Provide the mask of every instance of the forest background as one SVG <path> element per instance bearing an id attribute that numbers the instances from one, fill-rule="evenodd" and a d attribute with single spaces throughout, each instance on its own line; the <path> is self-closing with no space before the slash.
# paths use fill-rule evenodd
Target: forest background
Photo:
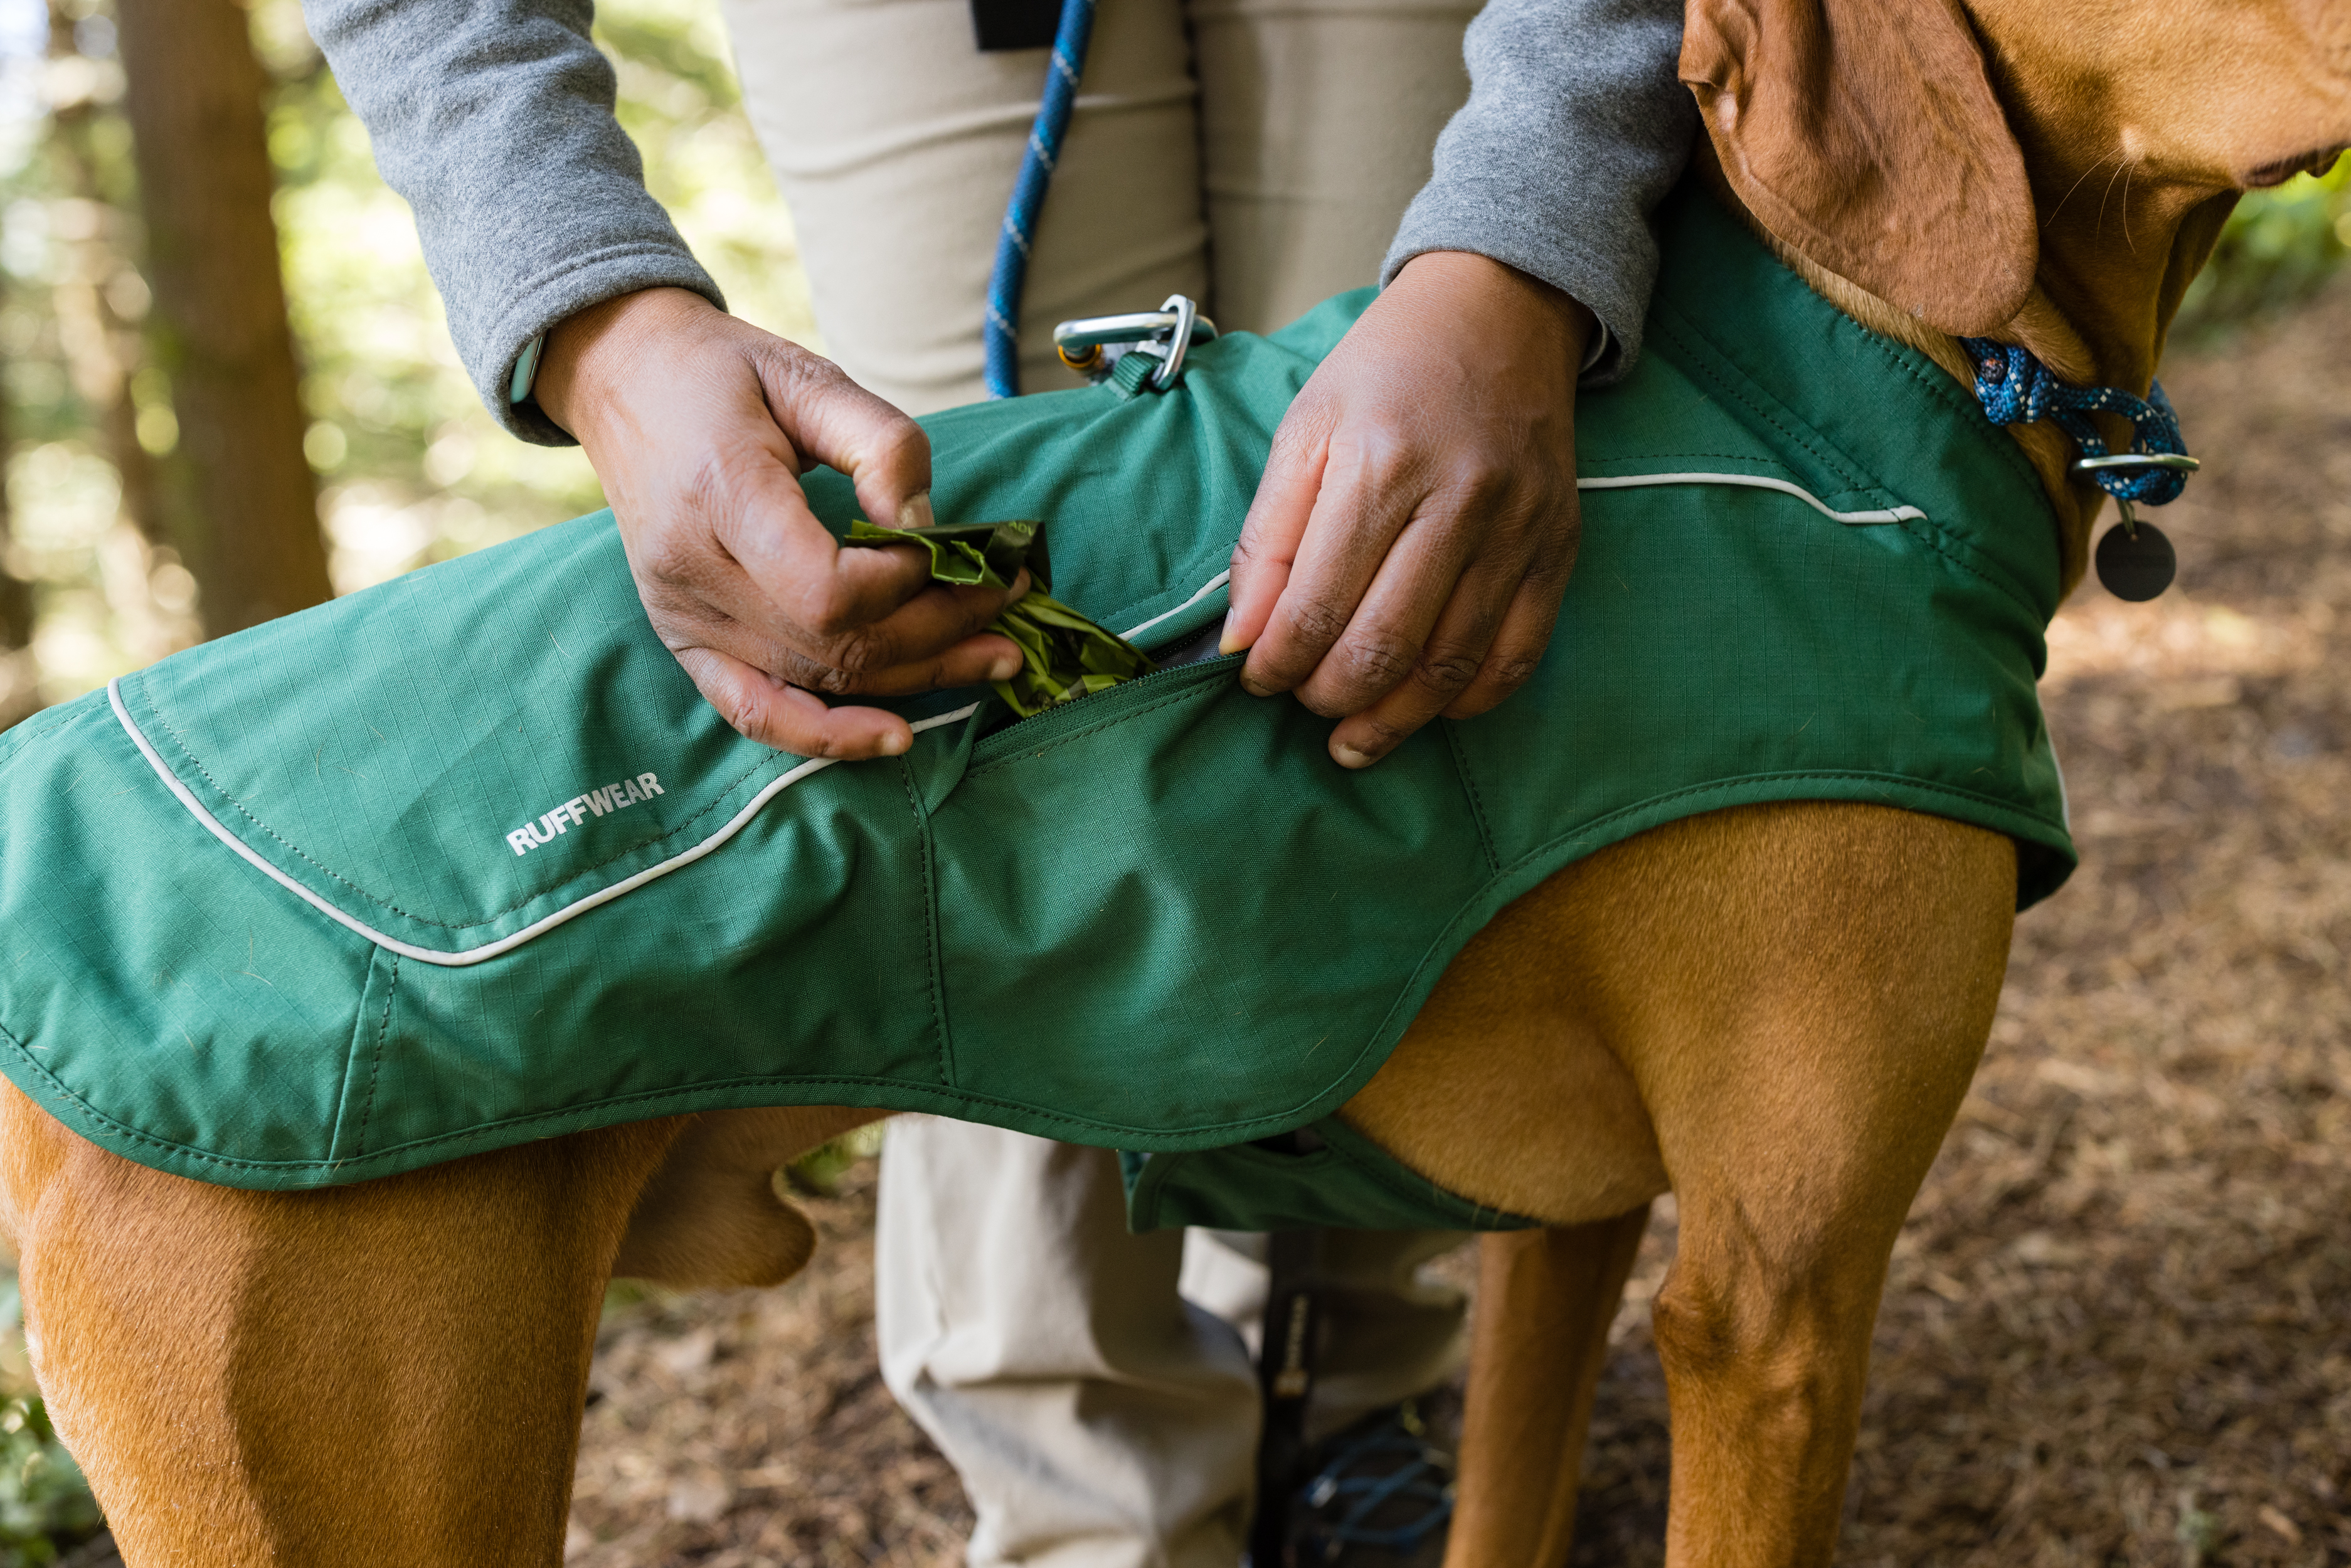
<path id="1" fill-rule="evenodd" d="M 457 362 L 406 205 L 376 177 L 367 141 L 288 0 L 0 0 L 0 727 L 217 632 L 502 540 L 602 505 L 596 477 L 578 450 L 521 444 L 494 425 Z M 602 0 L 595 36 L 619 68 L 622 120 L 644 154 L 649 183 L 740 316 L 820 350 L 789 223 L 740 109 L 716 0 Z M 2180 331 L 2209 343 L 2312 292 L 2351 246 L 2351 163 L 2246 201 L 2189 300 Z M 87 1491 L 48 1432 L 14 1336 L 14 1286 L 0 1275 L 0 1568 L 42 1563 L 98 1525 Z"/>
<path id="2" fill-rule="evenodd" d="M 5 512 L 0 512 L 0 726 L 150 662 L 220 627 L 205 609 L 242 596 L 235 556 L 200 546 L 254 519 L 204 515 L 207 487 L 182 433 L 201 423 L 266 426 L 225 433 L 237 445 L 280 444 L 314 496 L 327 582 L 342 593 L 601 506 L 597 479 L 578 449 L 529 446 L 502 434 L 481 407 L 455 357 L 406 204 L 377 178 L 366 138 L 304 27 L 298 0 L 183 0 L 169 6 L 97 0 L 0 0 L 0 454 L 5 453 Z M 125 29 L 153 25 L 161 68 L 172 73 L 220 37 L 189 38 L 193 19 L 234 11 L 256 59 L 275 232 L 300 415 L 289 429 L 266 408 L 190 406 L 223 392 L 190 361 L 208 323 L 172 319 L 174 305 L 200 314 L 221 307 L 153 275 L 133 136 L 138 71 L 125 72 Z M 610 0 L 598 6 L 597 38 L 620 68 L 622 120 L 645 155 L 648 182 L 741 316 L 794 340 L 818 344 L 788 219 L 739 108 L 716 0 Z M 196 106 L 169 150 L 187 199 L 231 204 L 239 192 L 205 190 L 204 175 L 236 163 L 235 128 Z"/>
<path id="3" fill-rule="evenodd" d="M 365 131 L 348 109 L 291 0 L 0 0 L 0 444 L 6 480 L 0 513 L 0 727 L 214 632 L 331 591 L 350 591 L 601 506 L 597 479 L 578 449 L 528 446 L 503 434 L 480 406 L 455 356 L 406 206 L 375 175 Z M 620 71 L 620 118 L 644 154 L 649 183 L 743 318 L 820 350 L 785 212 L 741 111 L 716 0 L 604 0 L 595 35 Z M 2250 199 L 2189 301 L 2184 329 L 2206 334 L 2309 293 L 2351 245 L 2346 169 Z M 295 397 L 277 412 L 250 385 L 274 373 L 249 355 L 233 376 L 204 372 L 204 337 L 226 314 L 282 311 L 292 330 L 272 340 Z M 266 254 L 239 263 L 245 275 L 188 280 L 186 262 L 236 243 L 188 225 L 188 212 L 233 216 L 243 196 L 279 256 L 283 307 L 254 287 Z M 241 129 L 212 105 L 140 100 L 168 98 L 208 47 L 212 76 L 257 93 L 266 179 L 236 181 Z M 141 111 L 173 133 L 145 151 L 173 172 L 164 201 L 141 203 L 133 126 Z M 290 471 L 269 507 L 255 504 L 261 472 Z M 141 28 L 152 35 L 145 74 L 123 67 Z M 258 69 L 216 58 L 242 36 Z M 201 433 L 214 475 L 183 434 Z M 313 510 L 319 563 L 307 562 Z"/>

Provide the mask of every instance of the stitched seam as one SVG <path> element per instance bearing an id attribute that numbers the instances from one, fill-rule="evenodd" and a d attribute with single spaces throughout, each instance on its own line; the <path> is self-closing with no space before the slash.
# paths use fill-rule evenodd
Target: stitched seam
<path id="1" fill-rule="evenodd" d="M 1098 722 L 1067 733 L 1039 747 L 992 759 L 986 764 L 971 768 L 966 774 L 967 779 L 975 779 L 1015 763 L 1040 757 L 1049 751 L 1099 733 L 1105 729 L 1166 706 L 1213 693 L 1215 687 L 1207 682 L 1123 713 L 1112 716 Z"/>
<path id="2" fill-rule="evenodd" d="M 1440 717 L 1438 723 L 1445 736 L 1457 776 L 1469 804 L 1489 873 L 1499 874 L 1499 859 L 1478 785 L 1459 737 L 1458 727 L 1453 721 Z"/>
<path id="3" fill-rule="evenodd" d="M 773 763 L 762 760 L 726 782 L 710 802 L 672 830 L 653 839 L 640 841 L 568 874 L 564 881 L 523 896 L 505 907 L 471 921 L 445 922 L 410 913 L 390 900 L 371 893 L 319 862 L 265 822 L 214 779 L 190 749 L 181 731 L 169 723 L 142 683 L 140 691 L 151 716 L 174 741 L 183 755 L 219 799 L 232 806 L 255 827 L 323 875 L 402 918 L 444 930 L 466 930 L 493 923 L 615 862 L 668 842 L 721 807 L 721 802 L 752 775 Z"/>
<path id="4" fill-rule="evenodd" d="M 1740 404 L 1775 431 L 1821 462 L 1823 465 L 1855 486 L 1866 486 L 1868 476 L 1855 473 L 1840 455 L 1821 449 L 1813 433 L 1792 430 L 1780 415 L 1760 403 L 1752 392 L 1730 381 L 1717 360 L 1738 369 L 1705 335 L 1668 305 L 1659 304 L 1656 312 L 1666 340 L 1678 345 L 1692 362 L 1684 365 L 1720 389 L 1723 396 Z"/>
<path id="5" fill-rule="evenodd" d="M 938 1045 L 938 1060 L 942 1083 L 952 1088 L 955 1083 L 953 1059 L 943 983 L 941 953 L 936 925 L 936 898 L 931 825 L 914 782 L 912 765 L 901 758 L 902 781 L 920 835 L 922 889 L 917 915 L 925 936 L 926 967 Z"/>
<path id="6" fill-rule="evenodd" d="M 2035 616 L 2046 619 L 2049 612 L 2017 587 L 1994 577 L 1953 552 L 1952 545 L 1972 550 L 1964 541 L 1947 537 L 1940 528 L 1916 519 L 1900 519 L 1899 526 L 1958 567 Z M 1687 366 L 1721 387 L 1723 392 L 1854 483 L 1856 489 L 1884 489 L 1849 473 L 1836 461 L 1787 428 L 1742 389 L 1728 382 L 1703 352 L 1696 352 L 1688 340 L 1678 345 L 1700 362 Z M 1928 378 L 1897 347 L 1840 312 L 1835 312 L 1844 328 L 1850 328 L 1936 402 L 1957 415 L 1968 412 L 1958 397 L 1955 384 L 1938 369 L 1940 383 Z M 1667 306 L 1660 305 L 1657 312 L 1667 340 L 1673 340 L 1677 330 L 1736 368 L 1736 361 L 1718 348 L 1700 328 Z M 2015 466 L 2021 464 L 2043 512 L 2054 525 L 2044 491 L 2013 440 L 2007 441 L 2003 458 L 2016 478 Z M 1980 409 L 1975 411 L 1981 431 L 1970 431 L 1980 445 L 1983 434 L 1997 432 L 1980 418 Z"/>
<path id="7" fill-rule="evenodd" d="M 1949 373 L 1916 353 L 1870 330 L 1847 316 L 1843 323 L 1957 417 L 1977 444 L 1999 455 L 1995 460 L 2005 463 L 2047 511 L 2050 507 L 2045 488 L 2016 441 L 2001 427 L 1991 425 L 1980 406 L 1963 397 Z"/>
<path id="8" fill-rule="evenodd" d="M 1959 553 L 1959 549 L 1973 549 L 1963 542 L 1950 538 L 1928 520 L 1901 518 L 1895 525 L 1955 567 L 2038 619 L 2046 621 L 2046 612 L 2017 587 L 1991 575 Z M 1729 384 L 1710 367 L 1702 363 L 1686 367 L 1720 385 L 1724 395 L 1753 410 L 1760 418 L 1808 451 L 1813 450 L 1802 437 L 1785 430 L 1768 412 L 1758 408 L 1737 388 Z M 1673 326 L 1665 320 L 1666 308 L 1660 307 L 1659 319 L 1670 340 Z M 1884 488 L 1855 479 L 1855 489 L 1873 490 Z M 1834 469 L 1839 465 L 1814 451 L 1814 455 Z"/>
<path id="9" fill-rule="evenodd" d="M 2047 491 L 2017 441 L 2001 427 L 1991 425 L 1980 407 L 1962 399 L 1949 373 L 1929 362 L 1922 369 L 1914 353 L 1845 318 L 1848 326 L 1954 415 L 1977 445 L 1994 455 L 1993 461 L 2004 464 L 2036 503 L 2053 533 L 2059 527 Z M 2054 612 L 2032 602 L 2025 607 L 2045 619 Z M 2011 591 L 2010 598 L 2024 602 Z M 2062 558 L 2063 541 L 2057 544 Z"/>
<path id="10" fill-rule="evenodd" d="M 356 1157 L 365 1147 L 367 1129 L 370 1123 L 397 988 L 400 955 L 392 954 L 392 964 L 383 1009 L 371 1063 L 367 1091 L 362 1105 L 359 1127 L 353 1145 Z"/>
<path id="11" fill-rule="evenodd" d="M 345 1145 L 344 1126 L 346 1101 L 350 1088 L 353 1068 L 359 1054 L 365 1047 L 366 1035 L 364 1011 L 365 988 L 387 956 L 385 950 L 370 944 L 367 967 L 362 977 L 360 996 L 354 1007 L 353 1027 L 348 1046 L 345 1068 L 337 1087 L 334 1124 L 329 1136 L 329 1157 L 331 1162 Z"/>
<path id="12" fill-rule="evenodd" d="M 64 732 L 90 716 L 96 710 L 88 706 L 76 711 L 67 704 L 20 721 L 17 725 L 0 734 L 0 768 L 5 768 L 16 758 L 29 753 L 35 746 Z M 45 719 L 48 721 L 38 728 L 32 727 Z"/>

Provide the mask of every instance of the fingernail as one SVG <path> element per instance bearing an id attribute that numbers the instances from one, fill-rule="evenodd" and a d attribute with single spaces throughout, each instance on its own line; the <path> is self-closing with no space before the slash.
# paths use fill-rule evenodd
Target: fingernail
<path id="1" fill-rule="evenodd" d="M 1235 639 L 1232 629 L 1237 612 L 1228 609 L 1224 623 L 1219 643 L 1219 653 L 1223 655 L 1228 655 L 1242 651 L 1242 647 Z"/>
<path id="2" fill-rule="evenodd" d="M 1008 681 L 1019 672 L 1023 665 L 1023 660 L 1019 655 L 1002 655 L 990 666 L 987 677 L 991 682 Z"/>
<path id="3" fill-rule="evenodd" d="M 897 513 L 896 526 L 901 528 L 931 527 L 935 521 L 930 493 L 925 490 L 903 502 Z"/>
<path id="4" fill-rule="evenodd" d="M 1332 748 L 1335 759 L 1343 767 L 1352 769 L 1360 769 L 1370 766 L 1378 760 L 1377 757 L 1361 750 L 1347 743 L 1335 741 Z"/>
<path id="5" fill-rule="evenodd" d="M 1258 697 L 1267 697 L 1276 695 L 1274 689 L 1261 684 L 1252 677 L 1245 668 L 1239 678 L 1239 685 L 1247 694 Z"/>
<path id="6" fill-rule="evenodd" d="M 885 735 L 881 745 L 882 755 L 893 757 L 902 755 L 911 747 L 913 737 L 911 731 L 898 731 Z"/>

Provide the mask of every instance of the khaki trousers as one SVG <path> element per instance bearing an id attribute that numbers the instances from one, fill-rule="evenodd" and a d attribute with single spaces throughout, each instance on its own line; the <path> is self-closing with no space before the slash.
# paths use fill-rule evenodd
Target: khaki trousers
<path id="1" fill-rule="evenodd" d="M 1267 1285 L 1257 1238 L 1127 1233 L 1114 1156 L 985 1127 L 901 1117 L 889 1133 L 880 1200 L 877 1327 L 887 1383 L 956 1466 L 977 1513 L 971 1568 L 1230 1568 L 1238 1559 L 1252 1500 L 1259 1399 L 1248 1352 Z M 1224 329 L 1271 329 L 1340 290 L 1372 283 L 1405 208 L 1428 175 L 1436 136 L 1468 93 L 1460 38 L 1478 5 L 1465 0 L 1102 0 L 1070 133 L 1036 235 L 1020 323 L 1024 391 L 1080 385 L 1050 350 L 1052 324 L 1070 317 L 1155 308 L 1174 291 L 1198 298 Z M 726 0 L 747 109 L 793 216 L 826 350 L 858 382 L 916 414 L 982 398 L 981 321 L 998 226 L 1025 150 L 1046 69 L 1046 51 L 978 54 L 966 0 Z M 1444 1233 L 1349 1232 L 1325 1245 L 1325 1271 L 1336 1278 L 1313 1422 L 1323 1432 L 1435 1385 L 1459 1362 L 1463 1308 L 1456 1294 L 1414 1282 L 1416 1266 L 1458 1239 Z"/>
<path id="2" fill-rule="evenodd" d="M 1102 0 L 1072 123 L 1035 236 L 1020 324 L 1024 392 L 1081 384 L 1054 360 L 1050 329 L 1068 317 L 1155 308 L 1170 292 L 1191 294 L 1227 329 L 1271 330 L 1337 291 L 1372 283 L 1405 206 L 1428 177 L 1436 136 L 1469 91 L 1460 39 L 1479 4 L 1462 0 Z M 726 0 L 747 107 L 795 223 L 826 351 L 859 382 L 914 413 L 982 398 L 980 323 L 999 226 L 1040 100 L 1047 51 L 977 52 L 966 0 Z"/>
<path id="3" fill-rule="evenodd" d="M 881 1171 L 877 1329 L 885 1381 L 956 1467 L 978 1518 L 967 1556 L 973 1568 L 1016 1563 L 1066 1568 L 1230 1568 L 1238 1561 L 1252 1506 L 1260 1404 L 1250 1356 L 1266 1294 L 1261 1239 L 1196 1230 L 1128 1235 L 1114 1155 L 937 1118 L 901 1117 L 891 1124 Z M 1415 1281 L 1419 1265 L 1461 1239 L 1449 1232 L 1338 1231 L 1326 1236 L 1321 1273 L 1325 1325 L 1309 1432 L 1317 1437 L 1442 1381 L 1461 1360 L 1463 1302 L 1456 1291 Z"/>

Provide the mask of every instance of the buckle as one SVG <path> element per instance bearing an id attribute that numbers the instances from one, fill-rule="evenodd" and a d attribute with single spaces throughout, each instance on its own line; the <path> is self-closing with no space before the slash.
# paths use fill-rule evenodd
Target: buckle
<path id="1" fill-rule="evenodd" d="M 1052 334 L 1056 350 L 1064 364 L 1097 382 L 1106 379 L 1119 359 L 1130 352 L 1142 352 L 1163 361 L 1149 381 L 1154 390 L 1164 392 L 1175 386 L 1191 344 L 1213 340 L 1218 334 L 1214 321 L 1200 312 L 1196 300 L 1174 293 L 1155 311 L 1076 319 L 1060 323 Z"/>

